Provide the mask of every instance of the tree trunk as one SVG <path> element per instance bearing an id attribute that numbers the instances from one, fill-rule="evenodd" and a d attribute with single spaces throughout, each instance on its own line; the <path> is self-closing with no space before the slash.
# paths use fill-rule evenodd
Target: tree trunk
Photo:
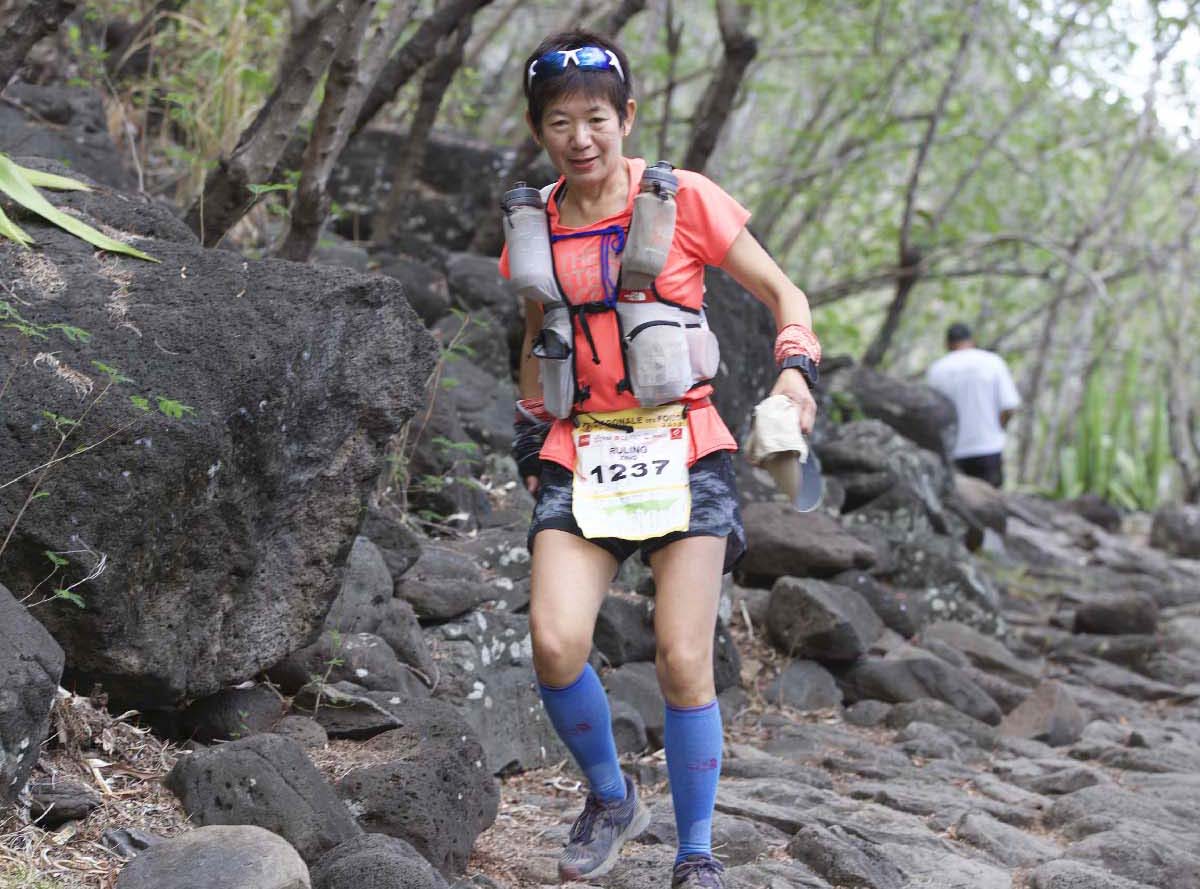
<path id="1" fill-rule="evenodd" d="M 205 246 L 215 246 L 252 205 L 253 195 L 248 186 L 263 183 L 275 168 L 300 120 L 315 88 L 328 67 L 344 36 L 365 0 L 331 0 L 323 10 L 311 18 L 294 37 L 285 54 L 276 89 L 263 105 L 255 119 L 243 133 L 230 157 L 221 159 L 217 166 L 207 177 L 202 195 L 187 213 L 186 222 L 198 235 Z"/>
<path id="2" fill-rule="evenodd" d="M 347 141 L 349 126 L 358 109 L 349 110 L 350 105 L 360 105 L 366 88 L 356 90 L 361 73 L 360 50 L 369 23 L 379 0 L 365 0 L 344 35 L 329 68 L 324 95 L 304 156 L 300 179 L 292 205 L 287 233 L 276 255 L 298 262 L 306 261 L 315 247 L 330 204 L 326 187 L 333 165 Z"/>
<path id="3" fill-rule="evenodd" d="M 394 4 L 384 23 L 379 26 L 364 47 L 364 37 L 379 0 L 366 0 L 350 30 L 346 34 L 331 65 L 321 106 L 302 160 L 300 180 L 292 206 L 287 234 L 276 255 L 295 261 L 307 261 L 316 245 L 330 207 L 328 188 L 329 179 L 350 137 L 351 129 L 371 86 L 387 61 L 388 53 L 411 16 L 417 0 L 405 0 Z"/>
<path id="4" fill-rule="evenodd" d="M 957 50 L 949 71 L 940 91 L 935 108 L 929 117 L 924 136 L 912 164 L 906 189 L 904 208 L 898 238 L 899 266 L 903 273 L 897 281 L 894 297 L 888 308 L 884 321 L 864 356 L 863 363 L 873 368 L 881 364 L 899 328 L 903 313 L 919 278 L 920 249 L 914 242 L 912 228 L 920 180 L 939 125 L 944 117 L 948 99 L 957 85 L 967 53 L 979 21 L 982 4 L 981 0 L 977 0 L 970 13 L 969 25 L 961 33 Z M 933 236 L 931 230 L 926 237 Z"/>
<path id="5" fill-rule="evenodd" d="M 702 173 L 716 145 L 719 137 L 729 117 L 747 69 L 758 53 L 757 41 L 747 30 L 751 5 L 741 0 L 717 0 L 718 19 L 724 50 L 723 58 L 699 103 L 694 116 L 691 139 L 684 156 L 683 168 Z"/>
<path id="6" fill-rule="evenodd" d="M 442 41 L 437 58 L 430 64 L 422 80 L 417 107 L 400 157 L 396 158 L 391 191 L 383 211 L 382 225 L 374 230 L 386 232 L 389 238 L 403 231 L 405 218 L 410 208 L 410 196 L 413 184 L 423 160 L 430 133 L 435 123 L 445 95 L 463 62 L 465 46 L 471 31 L 471 18 L 466 18 L 453 33 Z"/>
<path id="7" fill-rule="evenodd" d="M 450 34 L 464 21 L 470 21 L 479 10 L 490 4 L 493 0 L 448 0 L 424 21 L 387 64 L 371 89 L 354 125 L 352 136 L 360 132 L 412 77 L 422 67 L 435 57 L 440 41 Z"/>
<path id="8" fill-rule="evenodd" d="M 910 246 L 901 258 L 900 268 L 897 275 L 894 295 L 880 328 L 863 358 L 863 363 L 870 367 L 876 367 L 880 364 L 900 326 L 901 320 L 911 294 L 921 276 L 920 267 L 922 259 L 919 249 Z"/>
<path id="9" fill-rule="evenodd" d="M 30 50 L 43 38 L 56 31 L 60 25 L 76 8 L 78 0 L 26 0 L 4 24 L 3 38 L 0 42 L 0 92 L 5 87 L 24 61 Z"/>
<path id="10" fill-rule="evenodd" d="M 1022 421 L 1018 432 L 1016 478 L 1019 483 L 1029 479 L 1029 461 L 1033 451 L 1036 426 L 1034 421 L 1048 366 L 1050 362 L 1059 315 L 1068 280 L 1063 279 L 1059 285 L 1058 292 L 1052 302 L 1044 320 L 1033 362 L 1022 393 L 1024 404 Z"/>

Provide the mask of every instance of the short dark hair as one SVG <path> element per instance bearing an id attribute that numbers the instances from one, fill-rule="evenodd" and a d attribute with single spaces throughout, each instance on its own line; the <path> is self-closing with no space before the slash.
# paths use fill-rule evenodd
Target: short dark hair
<path id="1" fill-rule="evenodd" d="M 966 324 L 962 322 L 955 322 L 949 326 L 946 332 L 946 341 L 948 345 L 953 345 L 971 339 L 972 335 L 970 327 Z"/>
<path id="2" fill-rule="evenodd" d="M 544 39 L 526 59 L 521 72 L 528 111 L 535 129 L 539 129 L 547 106 L 559 98 L 579 94 L 607 101 L 615 108 L 619 122 L 624 123 L 627 104 L 632 95 L 632 78 L 627 57 L 619 45 L 610 38 L 584 29 L 574 29 L 553 34 Z M 531 64 L 549 52 L 578 48 L 584 46 L 596 46 L 613 52 L 620 64 L 624 79 L 612 70 L 582 70 L 572 64 L 559 75 L 528 78 L 528 72 Z"/>

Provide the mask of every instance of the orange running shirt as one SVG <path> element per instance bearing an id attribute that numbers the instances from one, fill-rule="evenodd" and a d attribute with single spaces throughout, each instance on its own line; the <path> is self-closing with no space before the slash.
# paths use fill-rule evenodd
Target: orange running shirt
<path id="1" fill-rule="evenodd" d="M 664 268 L 654 284 L 664 298 L 699 310 L 704 300 L 704 266 L 719 266 L 751 214 L 706 176 L 685 170 L 674 171 L 679 181 L 675 235 Z M 605 296 L 601 251 L 607 250 L 608 280 L 615 281 L 619 277 L 620 257 L 612 248 L 616 239 L 597 236 L 556 241 L 553 246 L 557 276 L 568 303 L 575 304 L 600 301 Z M 617 393 L 616 386 L 625 372 L 620 360 L 594 364 L 589 347 L 575 324 L 575 348 L 580 358 L 575 364 L 579 383 L 594 394 L 586 403 L 593 410 L 606 411 L 638 406 L 631 393 Z M 704 455 L 721 450 L 737 450 L 736 442 L 710 401 L 689 409 L 689 466 Z M 641 158 L 625 158 L 630 179 L 629 198 L 623 211 L 579 230 L 560 224 L 557 203 L 552 199 L 548 208 L 552 235 L 576 234 L 616 225 L 628 231 L 638 184 L 647 163 Z M 558 420 L 553 424 L 541 452 L 541 457 L 573 470 L 575 459 L 571 420 Z M 589 314 L 588 323 L 594 340 L 617 343 L 616 349 L 603 349 L 605 354 L 621 354 L 615 312 Z M 704 401 L 713 389 L 706 385 L 688 392 L 682 400 L 686 403 Z M 500 259 L 500 274 L 510 276 L 506 248 Z M 556 195 L 563 182 L 561 177 L 553 189 Z"/>

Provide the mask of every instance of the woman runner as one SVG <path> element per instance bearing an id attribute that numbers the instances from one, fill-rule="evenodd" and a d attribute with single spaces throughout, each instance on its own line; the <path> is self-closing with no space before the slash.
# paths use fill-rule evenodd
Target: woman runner
<path id="1" fill-rule="evenodd" d="M 588 661 L 597 613 L 622 560 L 639 551 L 655 577 L 656 668 L 666 705 L 664 741 L 679 843 L 671 887 L 722 889 L 724 868 L 711 854 L 711 824 L 722 754 L 722 721 L 713 684 L 713 640 L 722 578 L 746 550 L 729 454 L 737 445 L 709 399 L 711 385 L 696 385 L 679 400 L 678 421 L 647 446 L 623 415 L 640 404 L 629 390 L 615 303 L 631 295 L 617 290 L 620 257 L 646 161 L 622 155 L 622 142 L 634 124 L 636 109 L 628 60 L 618 44 L 592 32 L 570 31 L 549 36 L 528 56 L 523 71 L 529 129 L 561 175 L 546 203 L 557 279 L 571 310 L 577 396 L 571 418 L 554 420 L 544 409 L 537 361 L 530 354 L 543 322 L 543 305 L 527 300 L 514 445 L 521 475 L 537 500 L 528 540 L 532 558 L 531 628 L 534 663 L 546 712 L 587 779 L 590 792 L 559 862 L 561 881 L 596 878 L 612 869 L 623 843 L 640 833 L 650 822 L 635 785 L 619 768 L 605 691 Z M 702 307 L 704 266 L 719 266 L 773 311 L 778 331 L 774 354 L 781 371 L 772 391 L 794 400 L 803 432 L 810 432 L 817 408 L 810 393 L 820 356 L 807 301 L 745 228 L 749 213 L 705 176 L 679 169 L 676 226 L 665 267 L 655 280 L 655 296 L 697 314 Z M 653 539 L 583 535 L 576 471 L 588 482 L 605 482 L 605 472 L 651 477 L 678 459 L 682 491 L 667 491 L 661 499 L 682 498 L 684 525 Z M 606 429 L 614 462 L 587 457 L 594 444 L 581 428 Z M 510 275 L 506 251 L 500 272 Z"/>

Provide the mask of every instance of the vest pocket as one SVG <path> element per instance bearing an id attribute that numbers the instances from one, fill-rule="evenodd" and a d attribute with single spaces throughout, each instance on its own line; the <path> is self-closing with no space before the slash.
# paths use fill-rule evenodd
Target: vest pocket
<path id="1" fill-rule="evenodd" d="M 634 326 L 626 336 L 626 351 L 629 379 L 634 395 L 642 406 L 654 406 L 678 400 L 692 385 L 692 370 L 688 347 L 688 338 L 684 327 L 677 322 L 661 319 L 653 319 Z"/>
<path id="2" fill-rule="evenodd" d="M 716 336 L 709 328 L 698 325 L 693 326 L 689 325 L 686 330 L 687 342 L 693 380 L 698 383 L 713 379 L 718 374 L 720 363 L 720 354 L 719 343 Z"/>
<path id="3" fill-rule="evenodd" d="M 566 305 L 546 306 L 543 325 L 531 349 L 531 353 L 538 358 L 544 403 L 547 411 L 557 418 L 568 418 L 574 405 L 575 383 L 571 321 Z"/>

